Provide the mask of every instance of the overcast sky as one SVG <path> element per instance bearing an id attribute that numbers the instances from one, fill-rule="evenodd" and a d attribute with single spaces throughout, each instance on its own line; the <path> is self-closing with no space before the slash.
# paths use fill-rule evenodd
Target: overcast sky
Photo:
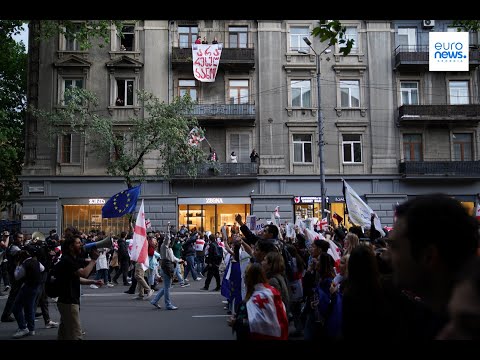
<path id="1" fill-rule="evenodd" d="M 13 37 L 17 42 L 21 42 L 20 41 L 24 43 L 27 52 L 28 50 L 28 24 L 24 24 L 24 30 L 18 35 L 14 35 Z"/>

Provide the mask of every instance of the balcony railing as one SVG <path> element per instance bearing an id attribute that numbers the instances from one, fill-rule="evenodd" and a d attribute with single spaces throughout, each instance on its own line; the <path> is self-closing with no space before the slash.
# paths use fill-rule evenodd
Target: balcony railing
<path id="1" fill-rule="evenodd" d="M 424 45 L 399 45 L 394 51 L 394 68 L 398 68 L 407 67 L 411 68 L 414 67 L 428 67 L 429 61 L 429 50 L 428 46 Z M 469 65 L 475 67 L 480 65 L 480 49 L 469 49 Z"/>
<path id="2" fill-rule="evenodd" d="M 469 124 L 480 122 L 480 104 L 469 104 L 467 105 L 404 105 L 398 108 L 399 113 L 398 118 L 399 124 L 404 125 L 425 122 Z"/>
<path id="3" fill-rule="evenodd" d="M 463 178 L 480 178 L 480 161 L 404 161 L 399 163 L 399 172 L 405 177 L 430 177 Z"/>
<path id="4" fill-rule="evenodd" d="M 238 118 L 236 117 L 243 118 L 255 119 L 255 104 L 195 104 L 193 110 L 192 114 L 198 118 Z"/>
<path id="5" fill-rule="evenodd" d="M 235 177 L 239 176 L 244 177 L 256 177 L 258 172 L 258 164 L 253 162 L 241 163 L 222 163 L 218 162 L 213 165 L 208 163 L 202 164 L 197 165 L 197 178 L 224 177 Z M 176 167 L 173 176 L 175 178 L 189 178 L 186 164 L 185 166 Z"/>
<path id="6" fill-rule="evenodd" d="M 254 67 L 255 63 L 255 53 L 254 48 L 223 48 L 222 51 L 219 65 L 243 65 L 249 67 Z M 172 65 L 191 64 L 192 62 L 192 48 L 176 48 L 176 47 L 172 49 Z"/>

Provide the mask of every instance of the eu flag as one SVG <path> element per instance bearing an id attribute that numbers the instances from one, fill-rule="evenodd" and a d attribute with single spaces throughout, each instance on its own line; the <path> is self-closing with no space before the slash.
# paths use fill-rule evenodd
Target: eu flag
<path id="1" fill-rule="evenodd" d="M 128 189 L 122 191 L 112 196 L 105 204 L 102 208 L 102 218 L 111 218 L 120 217 L 126 214 L 134 211 L 136 207 L 137 199 L 140 193 L 140 189 L 141 185 Z"/>

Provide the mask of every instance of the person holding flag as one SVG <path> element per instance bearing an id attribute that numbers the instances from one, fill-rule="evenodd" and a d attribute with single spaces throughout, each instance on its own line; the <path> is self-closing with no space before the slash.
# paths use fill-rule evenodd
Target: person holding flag
<path id="1" fill-rule="evenodd" d="M 148 244 L 146 236 L 146 229 L 144 207 L 144 202 L 142 198 L 141 206 L 137 217 L 136 224 L 134 228 L 134 233 L 132 243 L 131 255 L 130 257 L 132 261 L 135 261 L 135 278 L 137 281 L 137 286 L 138 296 L 133 299 L 142 300 L 144 299 L 144 290 L 148 291 L 147 299 L 153 296 L 154 290 L 150 288 L 144 278 L 145 272 L 149 267 L 148 250 Z"/>

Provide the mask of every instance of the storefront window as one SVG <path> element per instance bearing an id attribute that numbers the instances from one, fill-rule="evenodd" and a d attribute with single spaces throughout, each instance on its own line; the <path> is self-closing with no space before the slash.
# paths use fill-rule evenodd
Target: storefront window
<path id="1" fill-rule="evenodd" d="M 128 220 L 126 216 L 119 218 L 110 218 L 102 219 L 102 209 L 103 205 L 63 205 L 63 227 L 72 226 L 83 232 L 88 232 L 91 230 L 103 230 L 106 234 L 113 233 L 114 235 L 118 235 L 123 231 L 130 231 L 128 225 Z"/>
<path id="2" fill-rule="evenodd" d="M 230 232 L 231 227 L 235 225 L 235 214 L 240 213 L 244 220 L 250 213 L 250 204 L 219 204 L 217 205 L 179 205 L 179 229 L 183 224 L 190 230 L 194 227 L 201 231 L 211 231 L 213 234 L 220 231 L 221 226 L 226 222 Z"/>

